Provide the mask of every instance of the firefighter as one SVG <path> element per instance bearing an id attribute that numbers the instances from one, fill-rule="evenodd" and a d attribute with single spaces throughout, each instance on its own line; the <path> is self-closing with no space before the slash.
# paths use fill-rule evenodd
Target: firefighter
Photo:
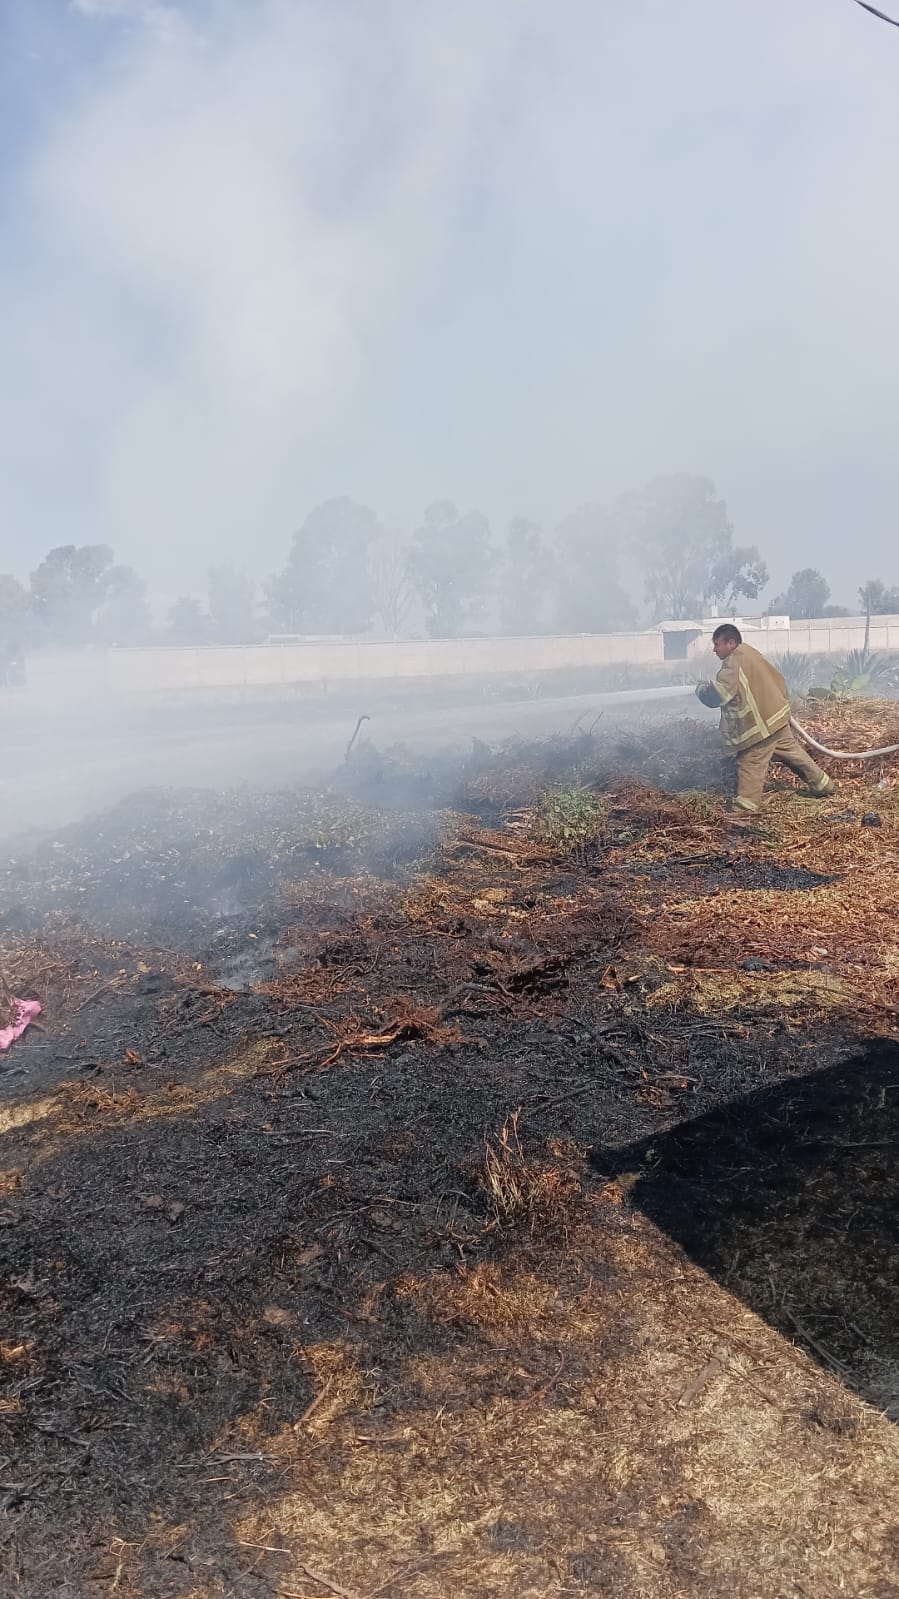
<path id="1" fill-rule="evenodd" d="M 748 827 L 761 808 L 763 788 L 772 758 L 778 760 L 799 776 L 815 797 L 829 797 L 835 793 L 835 782 L 816 764 L 795 737 L 790 726 L 791 711 L 785 678 L 760 652 L 744 642 L 737 626 L 727 623 L 718 627 L 713 634 L 713 652 L 723 664 L 714 682 L 700 682 L 695 690 L 703 705 L 720 710 L 722 735 L 727 750 L 737 758 L 737 794 L 734 804 L 734 825 Z"/>

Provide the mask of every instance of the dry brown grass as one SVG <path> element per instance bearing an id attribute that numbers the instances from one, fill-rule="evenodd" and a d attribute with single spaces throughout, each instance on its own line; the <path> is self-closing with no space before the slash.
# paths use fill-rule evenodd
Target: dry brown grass
<path id="1" fill-rule="evenodd" d="M 285 1550 L 276 1567 L 282 1591 L 313 1594 L 301 1570 L 306 1564 L 357 1596 L 383 1589 L 404 1599 L 510 1599 L 587 1592 L 616 1599 L 887 1599 L 899 1577 L 896 1542 L 899 1441 L 896 1431 L 699 1271 L 672 1253 L 644 1219 L 626 1213 L 623 1227 L 603 1232 L 587 1219 L 552 1279 L 535 1283 L 510 1260 L 500 1269 L 474 1268 L 406 1287 L 429 1311 L 459 1327 L 461 1335 L 447 1353 L 409 1354 L 383 1420 L 351 1405 L 329 1425 L 330 1450 L 269 1504 L 240 1522 L 241 1538 Z M 711 1377 L 686 1406 L 680 1403 L 714 1354 L 720 1358 Z"/>
<path id="2" fill-rule="evenodd" d="M 564 1221 L 567 1212 L 582 1190 L 576 1176 L 560 1167 L 526 1159 L 518 1132 L 520 1112 L 515 1112 L 504 1124 L 497 1138 L 485 1140 L 484 1160 L 476 1174 L 477 1185 L 486 1197 L 491 1222 L 500 1227 L 508 1227 L 519 1223 L 556 1225 Z"/>
<path id="3" fill-rule="evenodd" d="M 396 1289 L 398 1295 L 414 1302 L 434 1321 L 479 1328 L 491 1333 L 525 1332 L 539 1323 L 555 1300 L 556 1294 L 546 1282 L 527 1270 L 505 1268 L 494 1262 L 485 1262 L 471 1267 L 461 1265 L 454 1274 L 438 1273 L 421 1280 L 410 1278 L 401 1280 Z"/>
<path id="4" fill-rule="evenodd" d="M 665 955 L 672 964 L 697 968 L 702 975 L 695 982 L 697 1002 L 727 987 L 745 989 L 745 1002 L 796 1004 L 807 1000 L 818 1011 L 846 1002 L 866 1010 L 880 1008 L 884 1015 L 893 1012 L 899 959 L 899 863 L 884 829 L 836 842 L 818 837 L 805 856 L 788 848 L 787 858 L 793 863 L 838 876 L 836 882 L 789 894 L 772 891 L 722 888 L 717 895 L 699 901 L 672 893 L 645 918 L 641 946 Z M 760 959 L 772 965 L 804 965 L 806 970 L 759 973 L 753 981 L 738 969 L 747 961 Z"/>
<path id="5" fill-rule="evenodd" d="M 765 1012 L 780 1008 L 796 1019 L 843 1011 L 868 1015 L 868 1025 L 881 1031 L 894 1013 L 899 961 L 899 788 L 892 763 L 888 788 L 878 787 L 879 774 L 854 763 L 848 770 L 831 762 L 841 789 L 837 799 L 823 804 L 805 797 L 791 780 L 775 772 L 756 837 L 733 844 L 724 832 L 724 800 L 717 795 L 660 795 L 639 785 L 622 784 L 608 806 L 617 823 L 606 859 L 612 868 L 624 868 L 623 886 L 640 927 L 639 944 L 642 955 L 663 957 L 675 969 L 650 1005 L 678 1009 L 691 1004 L 703 1015 L 756 1007 Z M 725 868 L 713 893 L 702 881 L 728 854 L 739 866 L 806 868 L 835 881 L 789 892 L 731 885 Z M 820 731 L 842 745 L 888 734 L 897 719 L 895 707 L 851 706 L 837 736 L 842 711 L 815 718 Z M 636 861 L 659 868 L 662 875 L 634 876 L 629 870 Z M 741 970 L 745 962 L 761 961 L 772 967 L 768 973 Z M 861 826 L 866 813 L 877 813 L 880 826 Z"/>
<path id="6" fill-rule="evenodd" d="M 648 1010 L 682 1011 L 705 1017 L 751 1011 L 760 1015 L 778 1013 L 785 1021 L 799 1015 L 806 1019 L 844 1010 L 853 1001 L 854 991 L 850 983 L 835 976 L 816 971 L 790 971 L 774 973 L 745 973 L 734 971 L 689 971 L 676 974 L 646 997 Z"/>
<path id="7" fill-rule="evenodd" d="M 380 1398 L 374 1378 L 361 1371 L 357 1352 L 343 1339 L 314 1345 L 300 1342 L 301 1326 L 296 1321 L 293 1328 L 297 1338 L 292 1356 L 308 1376 L 311 1392 L 309 1403 L 294 1421 L 274 1431 L 264 1405 L 246 1414 L 229 1432 L 218 1439 L 212 1452 L 225 1454 L 244 1448 L 262 1449 L 274 1458 L 294 1463 L 308 1451 L 310 1442 L 327 1437 L 336 1420 L 346 1412 L 351 1412 L 358 1419 L 366 1415 Z M 273 1317 L 267 1316 L 268 1324 L 275 1325 Z M 290 1325 L 284 1322 L 285 1333 Z"/>
<path id="8" fill-rule="evenodd" d="M 2 965 L 0 965 L 0 1029 L 13 1023 L 15 1016 L 15 1011 L 12 988 Z"/>

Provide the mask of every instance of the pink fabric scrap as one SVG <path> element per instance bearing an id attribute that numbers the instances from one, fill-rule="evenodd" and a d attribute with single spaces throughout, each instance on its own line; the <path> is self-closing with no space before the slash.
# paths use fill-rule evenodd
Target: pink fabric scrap
<path id="1" fill-rule="evenodd" d="M 24 1000 L 16 998 L 12 1000 L 14 1018 L 12 1024 L 0 1030 L 0 1051 L 5 1051 L 21 1036 L 29 1025 L 42 1012 L 42 1007 L 39 1001 L 33 1000 Z"/>

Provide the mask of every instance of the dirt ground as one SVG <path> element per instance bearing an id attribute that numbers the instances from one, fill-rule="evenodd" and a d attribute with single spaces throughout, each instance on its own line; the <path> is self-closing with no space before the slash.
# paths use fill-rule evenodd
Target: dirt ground
<path id="1" fill-rule="evenodd" d="M 99 817 L 11 849 L 0 863 L 0 962 L 15 994 L 41 998 L 45 1013 L 0 1067 L 0 1593 L 26 1599 L 329 1599 L 523 1599 L 562 1594 L 671 1599 L 886 1599 L 899 1594 L 899 1274 L 898 788 L 888 768 L 841 767 L 838 800 L 817 804 L 777 781 L 757 836 L 732 844 L 725 828 L 726 774 L 712 729 L 671 723 L 474 751 L 467 765 L 359 744 L 327 790 L 144 790 Z M 817 724 L 843 743 L 895 735 L 895 706 L 819 710 Z"/>

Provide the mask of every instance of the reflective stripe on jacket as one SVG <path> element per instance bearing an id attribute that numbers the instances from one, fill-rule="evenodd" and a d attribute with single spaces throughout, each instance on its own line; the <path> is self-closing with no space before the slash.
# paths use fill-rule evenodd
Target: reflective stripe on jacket
<path id="1" fill-rule="evenodd" d="M 789 724 L 791 713 L 786 684 L 782 674 L 760 652 L 744 642 L 725 660 L 713 685 L 699 685 L 699 689 L 712 690 L 711 698 L 721 706 L 721 732 L 727 747 L 736 751 L 750 747 L 768 738 Z M 706 704 L 710 702 L 706 694 L 699 694 Z"/>

